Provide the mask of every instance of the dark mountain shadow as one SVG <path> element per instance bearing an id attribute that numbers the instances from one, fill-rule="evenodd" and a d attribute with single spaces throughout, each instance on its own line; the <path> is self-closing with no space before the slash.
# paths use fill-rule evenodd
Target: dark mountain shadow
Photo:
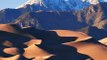
<path id="1" fill-rule="evenodd" d="M 78 53 L 76 48 L 69 46 L 58 44 L 60 45 L 49 46 L 51 47 L 47 46 L 49 47 L 45 46 L 38 46 L 41 48 L 55 55 L 55 56 L 48 59 L 46 60 L 84 60 L 90 58 L 89 56 L 82 54 Z M 90 59 L 92 60 L 92 58 Z"/>
<path id="2" fill-rule="evenodd" d="M 107 13 L 106 15 L 107 11 L 107 5 L 106 7 L 107 3 L 105 2 L 101 3 L 99 3 L 103 12 L 105 12 L 103 14 L 104 18 L 102 19 L 107 19 Z"/>
<path id="3" fill-rule="evenodd" d="M 61 44 L 61 43 L 73 41 L 77 39 L 77 37 L 62 37 L 58 36 L 56 32 L 52 31 L 39 30 L 35 28 L 31 27 L 29 28 L 27 28 L 23 29 L 23 32 L 29 34 L 30 34 L 38 39 L 41 39 L 42 41 L 41 45 L 46 45 L 44 46 L 53 45 Z"/>
<path id="4" fill-rule="evenodd" d="M 71 12 L 57 12 L 59 13 L 55 12 L 44 12 L 36 13 L 36 16 L 35 16 L 38 21 L 44 29 L 49 30 L 62 29 L 72 30 L 76 30 L 86 26 L 88 25 L 84 22 L 80 22 L 75 14 L 75 12 L 73 11 L 69 11 Z"/>
<path id="5" fill-rule="evenodd" d="M 29 12 L 21 15 L 13 22 L 16 22 L 20 20 L 21 21 L 22 21 L 26 20 L 28 23 L 29 19 L 32 20 L 32 19 L 36 21 L 38 21 L 38 22 L 42 27 L 43 28 L 47 30 L 60 29 L 75 30 L 77 30 L 86 26 L 87 26 L 89 25 L 85 22 L 81 20 L 82 21 L 78 20 L 79 18 L 74 14 L 78 13 L 74 11 L 66 12 L 47 12 L 43 11 L 41 12 Z M 26 23 L 25 21 L 24 23 Z"/>
<path id="6" fill-rule="evenodd" d="M 73 41 L 78 37 L 59 37 L 56 32 L 52 31 L 39 30 L 32 27 L 29 28 L 23 29 L 24 32 L 30 34 L 34 36 L 38 39 L 42 39 L 43 43 L 42 41 L 42 44 L 38 45 L 37 46 L 52 54 L 55 54 L 55 56 L 50 58 L 50 59 L 47 60 L 84 60 L 90 58 L 89 56 L 78 53 L 76 48 L 68 46 L 62 45 L 61 43 Z"/>
<path id="7" fill-rule="evenodd" d="M 107 37 L 107 31 L 102 29 L 98 29 L 97 27 L 89 27 L 88 30 L 88 35 L 91 36 L 97 40 L 97 41 L 106 37 Z"/>
<path id="8" fill-rule="evenodd" d="M 3 23 L 1 24 L 6 23 L 4 24 L 10 23 L 20 16 L 22 13 L 19 9 L 14 9 L 6 8 L 8 9 L 0 10 L 0 23 Z"/>
<path id="9" fill-rule="evenodd" d="M 13 27 L 16 31 L 21 32 L 22 30 L 20 26 L 16 24 L 10 24 L 12 28 Z"/>

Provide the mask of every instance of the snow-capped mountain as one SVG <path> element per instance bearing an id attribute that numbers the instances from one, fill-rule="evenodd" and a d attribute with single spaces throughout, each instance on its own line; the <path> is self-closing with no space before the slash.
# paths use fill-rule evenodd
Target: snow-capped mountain
<path id="1" fill-rule="evenodd" d="M 27 15 L 22 16 L 22 15 L 27 13 L 30 12 L 36 12 L 33 14 L 37 14 L 35 16 L 39 22 L 41 21 L 40 25 L 41 24 L 45 24 L 42 26 L 47 28 L 45 29 L 51 29 L 53 25 L 54 28 L 68 29 L 71 29 L 71 28 L 71 26 L 73 26 L 74 28 L 72 28 L 73 29 L 78 29 L 78 27 L 75 27 L 74 26 L 75 26 L 76 23 L 77 25 L 77 26 L 81 27 L 85 26 L 90 25 L 96 26 L 101 29 L 107 29 L 107 16 L 106 11 L 107 13 L 107 6 L 106 8 L 107 2 L 103 3 L 105 2 L 98 4 L 90 5 L 89 1 L 87 0 L 29 0 L 23 5 L 22 5 L 17 9 L 9 9 L 1 10 L 0 13 L 0 23 L 9 23 L 13 22 L 12 23 L 17 20 L 17 18 L 21 16 L 21 18 L 20 19 L 26 16 L 28 17 L 29 16 L 29 14 Z M 32 18 L 28 20 L 35 20 L 35 18 L 33 18 L 29 17 L 30 18 Z M 31 23 L 33 22 L 26 20 Z M 82 8 L 86 7 L 85 9 L 82 9 Z M 43 11 L 38 11 L 38 10 L 42 10 Z M 65 13 L 61 12 L 64 11 L 65 11 Z M 83 10 L 79 10 L 78 10 L 78 9 L 81 9 Z M 74 11 L 70 11 L 72 10 L 76 10 Z M 102 0 L 99 2 L 104 1 Z M 58 12 L 55 11 L 57 10 Z M 31 16 L 33 15 L 32 13 Z M 27 19 L 22 19 L 25 20 Z M 48 26 L 49 28 L 46 27 Z M 79 11 L 75 11 L 77 10 Z M 51 24 L 50 22 L 51 20 Z M 56 21 L 56 25 L 55 23 Z M 90 7 L 87 7 L 88 6 Z M 48 11 L 50 12 L 47 12 Z"/>
<path id="2" fill-rule="evenodd" d="M 35 4 L 39 4 L 40 2 L 40 0 L 28 0 L 28 1 L 21 5 L 15 8 L 21 8 L 27 5 L 27 4 L 31 5 Z"/>
<path id="3" fill-rule="evenodd" d="M 93 5 L 100 3 L 98 2 L 101 2 L 105 0 L 28 0 L 27 2 L 17 7 L 17 9 L 22 8 L 29 8 L 32 12 L 32 10 L 36 11 L 34 10 L 42 10 L 45 11 L 43 10 L 48 11 L 65 11 L 78 10 L 82 9 L 90 5 L 90 4 L 94 4 Z"/>
<path id="4" fill-rule="evenodd" d="M 89 6 L 89 3 L 81 0 L 28 0 L 27 2 L 17 7 L 17 9 L 22 8 L 29 8 L 33 10 L 43 10 L 48 11 L 46 10 L 51 11 L 64 11 L 75 10 L 79 10 L 84 8 L 85 7 Z"/>
<path id="5" fill-rule="evenodd" d="M 91 4 L 95 5 L 101 2 L 104 2 L 104 0 L 81 0 L 84 2 L 89 2 Z"/>

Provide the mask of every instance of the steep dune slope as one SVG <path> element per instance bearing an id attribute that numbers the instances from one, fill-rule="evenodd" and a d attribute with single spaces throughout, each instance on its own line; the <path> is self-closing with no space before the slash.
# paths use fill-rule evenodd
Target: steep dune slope
<path id="1" fill-rule="evenodd" d="M 0 57 L 0 60 L 19 60 L 20 55 L 16 55 L 16 56 L 6 58 L 4 57 Z"/>
<path id="2" fill-rule="evenodd" d="M 52 30 L 55 31 L 59 36 L 64 37 L 76 37 L 78 38 L 74 41 L 79 41 L 86 40 L 92 38 L 92 37 L 87 35 L 87 34 L 80 32 L 76 31 L 64 30 Z"/>
<path id="3" fill-rule="evenodd" d="M 52 55 L 53 57 L 53 55 L 38 47 L 34 45 L 32 45 L 30 46 L 26 48 L 25 47 L 25 51 L 23 55 L 27 58 L 29 59 L 36 58 L 34 59 L 38 58 L 47 59 L 51 57 Z"/>
<path id="4" fill-rule="evenodd" d="M 0 53 L 6 53 L 4 54 L 15 55 L 13 56 L 6 57 L 2 56 L 0 58 L 2 60 L 9 60 L 7 59 L 16 60 L 20 60 L 20 59 L 23 55 L 23 58 L 28 59 L 40 60 L 40 59 L 44 60 L 42 59 L 47 59 L 51 57 L 56 58 L 60 58 L 64 60 L 71 58 L 72 59 L 77 59 L 77 60 L 81 59 L 85 59 L 89 57 L 95 60 L 107 60 L 106 55 L 107 57 L 107 51 L 106 53 L 107 48 L 106 46 L 93 39 L 92 37 L 87 35 L 87 34 L 81 32 L 68 30 L 48 30 L 50 31 L 36 29 L 31 27 L 29 28 L 21 29 L 21 30 L 16 27 L 18 29 L 16 29 L 10 25 L 2 24 L 0 26 L 0 31 L 1 29 L 0 34 L 1 32 L 0 36 L 0 40 L 1 38 L 0 43 L 1 51 Z M 34 38 L 27 36 L 30 35 L 34 37 Z M 69 40 L 69 36 L 70 38 L 72 40 Z M 22 32 L 24 33 L 19 33 Z M 66 56 L 64 55 L 67 54 Z M 26 35 L 27 34 L 29 35 Z M 2 40 L 3 39 L 5 40 Z M 67 58 L 68 57 L 70 58 Z"/>
<path id="5" fill-rule="evenodd" d="M 0 30 L 9 32 L 14 33 L 18 33 L 18 32 L 14 27 L 13 28 L 11 24 L 0 24 Z M 17 25 L 16 24 L 16 26 L 17 26 Z"/>
<path id="6" fill-rule="evenodd" d="M 107 60 L 106 55 L 107 57 L 107 47 L 100 44 L 91 43 L 87 42 L 77 42 L 75 43 L 64 43 L 64 45 L 71 46 L 72 48 L 72 46 L 76 48 L 77 48 L 77 50 L 78 52 L 89 56 L 95 60 Z"/>
<path id="7" fill-rule="evenodd" d="M 107 38 L 102 38 L 104 39 L 99 40 L 100 43 L 107 45 Z"/>
<path id="8" fill-rule="evenodd" d="M 29 37 L 34 38 L 34 37 L 28 34 L 24 34 L 21 30 L 21 29 L 18 25 L 14 24 L 0 24 L 0 30 L 3 31 L 9 32 L 12 33 L 18 34 Z"/>

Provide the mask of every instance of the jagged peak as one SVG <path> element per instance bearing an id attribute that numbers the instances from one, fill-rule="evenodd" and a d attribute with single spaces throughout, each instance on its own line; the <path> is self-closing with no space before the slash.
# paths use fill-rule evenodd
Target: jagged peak
<path id="1" fill-rule="evenodd" d="M 99 2 L 103 2 L 105 0 L 28 0 L 28 1 L 21 5 L 17 7 L 17 9 L 22 8 L 28 8 L 32 11 L 35 10 L 33 11 L 37 10 L 41 10 L 48 11 L 46 10 L 50 11 L 52 10 L 53 11 L 67 11 L 76 10 L 80 10 L 87 7 L 91 4 L 94 5 L 99 4 Z"/>
<path id="2" fill-rule="evenodd" d="M 16 9 L 24 7 L 25 5 L 29 5 L 38 4 L 42 1 L 40 0 L 28 0 L 28 1 L 21 5 L 17 7 L 16 8 Z"/>
<path id="3" fill-rule="evenodd" d="M 95 4 L 93 5 L 99 4 L 100 0 L 81 0 L 84 2 L 89 2 L 91 4 Z"/>
<path id="4" fill-rule="evenodd" d="M 52 10 L 52 11 L 57 11 L 57 10 L 60 10 L 60 11 L 73 10 L 74 9 L 74 10 L 82 9 L 82 8 L 86 7 L 87 5 L 90 5 L 86 3 L 82 2 L 82 0 L 29 0 L 25 3 L 17 7 L 18 10 L 19 8 L 27 8 L 27 6 L 29 6 L 29 9 L 34 9 L 34 10 L 37 9 L 37 10 L 42 10 L 43 9 L 43 10 L 49 10 L 49 11 Z M 30 5 L 30 6 L 29 5 Z"/>

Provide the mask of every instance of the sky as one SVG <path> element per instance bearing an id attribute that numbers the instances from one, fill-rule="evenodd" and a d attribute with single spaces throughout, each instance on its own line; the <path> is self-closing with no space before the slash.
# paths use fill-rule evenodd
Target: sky
<path id="1" fill-rule="evenodd" d="M 0 10 L 7 8 L 14 8 L 22 4 L 28 0 L 0 0 Z"/>

